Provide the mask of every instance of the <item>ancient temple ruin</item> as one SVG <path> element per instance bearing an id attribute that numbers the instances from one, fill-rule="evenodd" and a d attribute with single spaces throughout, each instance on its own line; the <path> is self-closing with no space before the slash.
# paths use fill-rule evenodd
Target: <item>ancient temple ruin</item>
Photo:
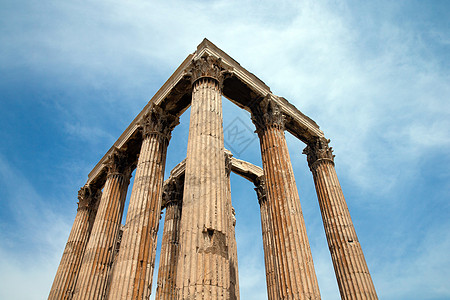
<path id="1" fill-rule="evenodd" d="M 285 99 L 272 93 L 267 85 L 206 39 L 184 61 L 148 103 L 89 174 L 87 182 L 80 190 L 78 208 L 74 223 L 50 292 L 49 299 L 149 299 L 152 288 L 158 229 L 161 211 L 166 209 L 155 299 L 239 299 L 239 288 L 234 211 L 231 203 L 230 172 L 234 172 L 254 183 L 260 207 L 268 299 L 320 299 L 320 294 L 292 167 L 285 138 L 286 130 L 306 144 L 304 151 L 314 180 L 326 235 L 340 292 L 342 299 L 377 299 L 376 292 L 334 168 L 334 157 L 329 142 L 316 124 Z M 224 146 L 222 111 L 222 96 L 250 113 L 260 142 L 262 168 L 237 159 Z M 166 153 L 172 131 L 187 107 L 191 107 L 187 153 L 164 182 Z M 136 170 L 125 225 L 120 226 L 132 170 Z"/>

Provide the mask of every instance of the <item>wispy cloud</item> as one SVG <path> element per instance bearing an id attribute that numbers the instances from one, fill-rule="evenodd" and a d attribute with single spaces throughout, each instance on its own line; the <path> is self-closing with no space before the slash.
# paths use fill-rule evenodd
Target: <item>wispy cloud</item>
<path id="1" fill-rule="evenodd" d="M 0 297 L 4 299 L 30 299 L 30 290 L 36 298 L 46 298 L 50 288 L 49 283 L 56 272 L 55 266 L 57 266 L 70 226 L 66 219 L 67 215 L 55 211 L 48 203 L 48 199 L 43 199 L 34 189 L 25 176 L 7 162 L 4 157 L 0 156 L 0 178 L 3 186 L 2 197 L 6 197 L 7 202 L 2 201 L 3 210 L 2 215 L 9 217 L 0 221 L 1 230 L 0 235 L 2 242 L 0 246 L 0 279 Z M 22 288 L 25 281 L 28 288 Z"/>
<path id="2" fill-rule="evenodd" d="M 415 2 L 395 3 L 386 2 L 366 3 L 319 1 L 301 1 L 295 4 L 285 1 L 240 2 L 236 1 L 186 2 L 172 0 L 164 3 L 105 1 L 68 3 L 32 2 L 3 5 L 1 14 L 0 59 L 6 79 L 3 84 L 18 84 L 18 90 L 31 85 L 42 99 L 30 99 L 47 103 L 49 110 L 55 111 L 62 143 L 68 139 L 81 139 L 89 151 L 106 150 L 178 65 L 205 36 L 268 84 L 274 93 L 283 96 L 318 123 L 335 148 L 336 166 L 351 212 L 362 233 L 368 259 L 377 265 L 371 268 L 380 295 L 385 299 L 408 299 L 418 294 L 423 299 L 437 299 L 450 295 L 443 282 L 449 275 L 444 253 L 450 251 L 450 237 L 433 226 L 423 225 L 420 235 L 404 228 L 417 228 L 421 215 L 413 207 L 427 215 L 427 220 L 448 217 L 448 208 L 424 204 L 423 194 L 433 200 L 447 197 L 448 186 L 431 187 L 433 180 L 447 181 L 449 174 L 442 170 L 439 179 L 429 176 L 433 169 L 446 170 L 442 165 L 448 163 L 447 149 L 450 145 L 450 99 L 448 52 L 449 31 L 442 25 L 440 14 L 432 9 L 435 4 L 424 7 Z M 55 273 L 40 265 L 51 260 L 55 269 L 70 226 L 63 214 L 52 209 L 61 202 L 34 187 L 31 175 L 17 169 L 4 157 L 0 157 L 1 186 L 6 188 L 1 205 L 10 212 L 10 217 L 2 221 L 1 269 L 17 275 L 6 278 L 2 290 L 11 293 L 16 278 L 22 276 L 31 282 L 41 271 L 50 283 Z M 312 186 L 300 191 L 322 294 L 325 299 L 337 299 L 336 285 L 324 239 L 319 217 L 312 222 L 308 216 L 319 212 L 308 203 L 314 196 Z M 251 299 L 261 299 L 264 270 L 257 256 L 244 254 L 262 250 L 245 242 L 253 229 L 242 228 L 238 236 L 241 247 L 241 291 Z M 178 128 L 171 142 L 168 165 L 173 166 L 184 158 L 187 128 Z M 80 182 L 75 178 L 93 162 L 84 160 L 69 160 L 57 167 L 67 181 Z M 311 184 L 311 179 L 305 180 L 305 157 L 301 155 L 301 144 L 289 140 L 290 150 L 299 154 L 291 156 L 299 185 Z M 19 242 L 38 253 L 30 263 L 37 271 L 25 274 L 14 249 L 19 249 Z M 260 165 L 257 142 L 241 157 Z M 417 287 L 423 287 L 420 282 L 429 284 L 431 295 L 421 294 Z M 51 286 L 41 282 L 40 290 L 43 299 Z M 226 118 L 234 117 L 236 113 L 232 110 L 223 112 Z M 182 150 L 172 148 L 182 139 Z M 389 226 L 382 224 L 381 220 L 389 220 Z M 247 121 L 244 111 L 240 116 Z M 11 294 L 0 294 L 5 298 Z"/>

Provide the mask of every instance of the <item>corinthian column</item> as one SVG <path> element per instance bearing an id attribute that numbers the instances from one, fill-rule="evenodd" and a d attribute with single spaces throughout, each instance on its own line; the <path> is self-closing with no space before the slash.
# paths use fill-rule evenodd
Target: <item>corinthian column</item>
<path id="1" fill-rule="evenodd" d="M 172 130 L 178 122 L 178 118 L 164 112 L 161 108 L 153 106 L 141 125 L 143 132 L 143 140 L 137 165 L 135 178 L 128 210 L 120 249 L 114 272 L 108 299 L 148 299 L 151 292 L 151 286 L 157 241 L 157 234 L 161 210 L 161 198 L 166 155 L 168 144 Z"/>
<path id="2" fill-rule="evenodd" d="M 183 183 L 180 179 L 171 178 L 165 186 L 165 189 L 163 195 L 163 205 L 166 209 L 160 257 L 156 295 L 155 300 L 176 300 L 176 285 L 177 263 L 179 248 L 180 222 L 182 211 Z"/>
<path id="3" fill-rule="evenodd" d="M 226 200 L 224 142 L 221 97 L 221 92 L 219 83 L 222 69 L 220 61 L 208 56 L 199 59 L 193 62 L 192 75 L 193 84 L 191 108 L 183 201 L 183 211 L 181 222 L 180 250 L 177 274 L 177 287 L 179 299 L 229 299 L 229 270 L 228 225 L 228 216 L 226 212 Z"/>
<path id="4" fill-rule="evenodd" d="M 230 270 L 230 300 L 240 300 L 239 285 L 238 267 L 237 246 L 235 234 L 236 216 L 234 208 L 232 207 L 231 190 L 230 176 L 231 170 L 231 159 L 233 155 L 229 151 L 225 151 L 225 158 L 226 184 L 226 197 L 227 201 L 226 206 L 226 210 L 228 213 L 229 218 L 228 241 L 229 248 Z"/>
<path id="5" fill-rule="evenodd" d="M 260 141 L 262 161 L 266 183 L 267 196 L 267 205 L 270 225 L 273 232 L 272 243 L 275 250 L 275 270 L 279 294 L 276 299 L 321 299 L 307 235 L 292 167 L 284 134 L 284 118 L 278 106 L 271 100 L 270 95 L 252 108 L 252 120 L 255 124 Z"/>
<path id="6" fill-rule="evenodd" d="M 316 190 L 322 215 L 323 222 L 326 235 L 341 296 L 342 299 L 378 299 L 363 253 L 354 228 L 344 196 L 334 168 L 334 155 L 332 155 L 332 148 L 328 146 L 329 140 L 321 139 L 317 139 L 306 147 L 303 153 L 307 155 L 308 164 L 313 174 Z"/>
<path id="7" fill-rule="evenodd" d="M 131 174 L 131 168 L 128 162 L 126 154 L 123 151 L 116 148 L 109 157 L 106 166 L 108 170 L 107 180 L 105 184 L 97 213 L 83 259 L 74 294 L 74 299 L 85 300 L 103 299 L 105 289 L 113 252 L 118 234 L 128 185 Z"/>
<path id="8" fill-rule="evenodd" d="M 261 176 L 254 182 L 255 186 L 255 190 L 257 193 L 258 201 L 260 205 L 261 223 L 265 263 L 266 277 L 268 300 L 277 300 L 279 294 L 278 288 L 278 284 L 276 280 L 275 265 L 275 250 L 272 243 L 273 241 L 273 231 L 271 227 L 269 211 L 267 203 L 266 191 L 264 178 L 265 177 Z"/>
<path id="9" fill-rule="evenodd" d="M 101 195 L 101 191 L 94 189 L 87 185 L 82 187 L 78 193 L 78 200 L 79 198 L 77 213 L 59 266 L 48 298 L 50 300 L 71 299 L 85 249 L 89 238 L 96 212 L 96 207 L 97 201 Z"/>

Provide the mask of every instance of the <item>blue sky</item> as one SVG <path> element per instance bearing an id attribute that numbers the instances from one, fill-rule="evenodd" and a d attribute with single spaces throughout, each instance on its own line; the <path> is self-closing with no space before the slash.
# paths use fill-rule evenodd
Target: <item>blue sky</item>
<path id="1" fill-rule="evenodd" d="M 289 1 L 167 1 L 163 4 L 155 1 L 4 1 L 0 2 L 0 212 L 0 299 L 43 299 L 47 297 L 76 212 L 77 192 L 86 181 L 88 173 L 181 62 L 206 37 L 266 83 L 276 95 L 283 96 L 319 124 L 335 150 L 336 169 L 380 299 L 450 299 L 450 155 L 450 3 L 446 1 L 298 1 L 294 4 Z M 238 176 L 232 175 L 232 199 L 236 210 L 241 298 L 245 300 L 264 299 L 266 295 L 259 211 L 253 185 Z M 287 133 L 288 144 L 323 300 L 339 298 L 311 174 L 302 154 L 303 144 Z M 166 173 L 185 157 L 189 115 L 184 113 L 181 124 L 175 129 L 168 153 Z M 224 128 L 238 118 L 253 128 L 248 114 L 224 99 Z M 261 166 L 258 141 L 234 156 Z"/>

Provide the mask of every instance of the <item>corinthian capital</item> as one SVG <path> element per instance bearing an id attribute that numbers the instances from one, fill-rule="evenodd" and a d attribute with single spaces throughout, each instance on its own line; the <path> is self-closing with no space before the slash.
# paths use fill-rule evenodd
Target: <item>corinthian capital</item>
<path id="1" fill-rule="evenodd" d="M 163 190 L 162 199 L 162 207 L 166 207 L 171 204 L 180 204 L 182 200 L 183 194 L 183 186 L 184 188 L 183 181 L 179 178 L 169 178 L 169 179 L 165 185 Z"/>
<path id="2" fill-rule="evenodd" d="M 221 84 L 224 78 L 224 73 L 227 69 L 225 65 L 220 58 L 216 58 L 212 56 L 208 55 L 204 55 L 204 56 L 192 61 L 190 68 L 188 72 L 191 76 L 192 84 L 196 81 L 201 78 L 207 77 L 208 78 L 212 78 L 216 80 Z"/>
<path id="3" fill-rule="evenodd" d="M 78 192 L 78 209 L 84 209 L 82 208 L 92 209 L 96 209 L 96 205 L 97 201 L 101 198 L 101 190 L 93 188 L 89 185 L 84 185 L 86 186 L 81 187 L 79 191 Z"/>
<path id="4" fill-rule="evenodd" d="M 255 190 L 257 194 L 258 201 L 260 205 L 266 201 L 266 195 L 265 180 L 264 175 L 257 178 L 254 183 L 255 186 Z"/>
<path id="5" fill-rule="evenodd" d="M 171 133 L 175 126 L 179 124 L 179 118 L 173 115 L 166 112 L 161 108 L 159 106 L 153 105 L 148 113 L 144 117 L 140 124 L 144 138 L 145 138 L 153 134 L 161 135 L 160 136 L 165 139 L 170 140 Z"/>
<path id="6" fill-rule="evenodd" d="M 334 162 L 334 158 L 335 156 L 331 153 L 333 152 L 332 147 L 329 147 L 330 140 L 328 138 L 328 140 L 324 138 L 319 138 L 314 141 L 308 144 L 306 148 L 303 150 L 303 154 L 306 154 L 309 167 L 313 168 L 315 163 L 318 161 L 323 160 L 327 160 L 333 162 Z"/>
<path id="7" fill-rule="evenodd" d="M 232 167 L 232 160 L 233 155 L 230 151 L 226 150 L 225 150 L 224 154 L 225 158 L 225 171 L 227 176 L 230 176 L 231 171 Z"/>
<path id="8" fill-rule="evenodd" d="M 285 122 L 285 117 L 282 112 L 280 107 L 277 103 L 276 104 L 269 93 L 265 98 L 251 107 L 252 115 L 252 121 L 256 128 L 257 132 L 263 131 L 268 127 L 275 127 L 284 130 Z"/>
<path id="9" fill-rule="evenodd" d="M 132 164 L 129 160 L 128 156 L 125 150 L 116 147 L 108 156 L 108 157 L 104 163 L 104 164 L 107 169 L 108 176 L 110 175 L 119 174 L 123 175 L 129 179 L 131 175 Z"/>

